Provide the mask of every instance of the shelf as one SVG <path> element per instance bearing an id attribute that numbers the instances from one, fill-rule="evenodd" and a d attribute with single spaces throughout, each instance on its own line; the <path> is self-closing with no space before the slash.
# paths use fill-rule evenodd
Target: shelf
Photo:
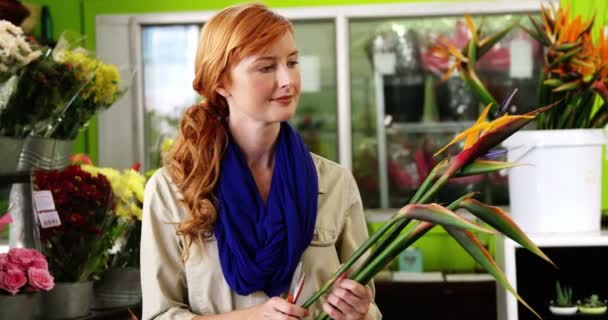
<path id="1" fill-rule="evenodd" d="M 444 278 L 442 272 L 407 272 L 393 271 L 392 274 L 391 281 L 396 282 L 444 282 Z"/>
<path id="2" fill-rule="evenodd" d="M 382 271 L 374 277 L 375 281 L 395 282 L 428 283 L 453 282 L 495 282 L 495 279 L 489 273 L 454 273 L 432 272 L 414 272 L 392 271 Z"/>
<path id="3" fill-rule="evenodd" d="M 488 281 L 495 282 L 495 280 L 490 274 L 484 273 L 465 273 L 461 274 L 445 274 L 445 281 L 448 282 L 479 282 Z"/>

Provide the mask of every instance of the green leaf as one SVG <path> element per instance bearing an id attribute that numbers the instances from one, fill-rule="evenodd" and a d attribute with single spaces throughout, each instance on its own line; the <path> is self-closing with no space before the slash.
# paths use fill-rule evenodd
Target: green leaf
<path id="1" fill-rule="evenodd" d="M 432 203 L 433 204 L 413 204 L 407 206 L 402 209 L 405 217 L 422 221 L 430 222 L 435 224 L 451 226 L 464 229 L 477 231 L 491 234 L 495 232 L 492 231 L 477 225 L 463 218 L 452 211 L 440 205 Z"/>
<path id="2" fill-rule="evenodd" d="M 555 50 L 558 51 L 568 51 L 572 49 L 577 47 L 577 46 L 581 45 L 581 41 L 579 40 L 577 40 L 577 41 L 569 43 L 565 43 L 555 47 Z"/>
<path id="3" fill-rule="evenodd" d="M 543 38 L 543 36 L 538 34 L 522 24 L 520 24 L 519 27 L 520 28 L 530 35 L 530 36 L 543 45 L 549 45 L 546 43 L 546 39 Z"/>
<path id="4" fill-rule="evenodd" d="M 493 46 L 505 37 L 513 28 L 517 24 L 512 23 L 507 26 L 499 31 L 483 39 L 479 46 L 479 48 L 477 51 L 477 58 L 481 58 L 484 54 L 491 50 Z"/>
<path id="5" fill-rule="evenodd" d="M 584 48 L 581 46 L 560 55 L 554 60 L 550 62 L 549 68 L 553 68 L 556 65 L 562 62 L 564 62 L 568 60 L 581 51 Z"/>
<path id="6" fill-rule="evenodd" d="M 563 81 L 557 78 L 551 78 L 553 79 L 548 79 L 543 82 L 544 85 L 551 87 L 558 87 L 562 85 L 563 85 Z"/>
<path id="7" fill-rule="evenodd" d="M 452 227 L 447 226 L 443 228 L 468 252 L 468 253 L 495 278 L 497 282 L 510 292 L 512 293 L 514 297 L 518 300 L 535 315 L 540 319 L 542 318 L 534 309 L 523 300 L 511 285 L 490 254 L 474 235 L 473 233 L 467 230 L 462 230 Z"/>
<path id="8" fill-rule="evenodd" d="M 554 262 L 544 254 L 517 225 L 501 208 L 487 205 L 475 199 L 466 199 L 460 203 L 460 206 L 505 235 L 510 238 L 541 258 L 545 260 L 557 268 Z"/>
<path id="9" fill-rule="evenodd" d="M 486 88 L 476 75 L 474 69 L 471 69 L 469 64 L 468 68 L 463 69 L 462 78 L 467 84 L 480 101 L 485 105 L 492 103 L 492 109 L 491 113 L 495 114 L 496 107 L 498 109 L 499 104 Z"/>
<path id="10" fill-rule="evenodd" d="M 557 92 L 570 91 L 578 89 L 581 85 L 581 84 L 580 80 L 576 80 L 564 84 L 554 89 L 553 92 Z"/>
<path id="11" fill-rule="evenodd" d="M 593 128 L 603 128 L 608 121 L 608 103 L 604 103 L 595 113 L 592 118 L 590 122 L 590 127 Z"/>
<path id="12" fill-rule="evenodd" d="M 511 168 L 521 164 L 499 161 L 481 160 L 477 160 L 465 166 L 456 173 L 455 177 L 461 177 L 482 174 L 489 173 Z"/>

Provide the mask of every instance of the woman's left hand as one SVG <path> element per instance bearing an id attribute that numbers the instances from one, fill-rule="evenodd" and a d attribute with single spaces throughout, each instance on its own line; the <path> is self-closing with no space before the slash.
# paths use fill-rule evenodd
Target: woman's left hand
<path id="1" fill-rule="evenodd" d="M 324 311 L 335 320 L 359 320 L 368 319 L 367 317 L 372 299 L 371 292 L 369 288 L 353 280 L 347 279 L 337 280 L 336 285 L 329 294 L 326 301 L 323 306 Z"/>

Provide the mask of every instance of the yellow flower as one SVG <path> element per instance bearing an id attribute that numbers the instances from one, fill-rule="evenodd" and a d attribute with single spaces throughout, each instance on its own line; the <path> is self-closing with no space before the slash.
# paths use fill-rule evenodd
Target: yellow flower
<path id="1" fill-rule="evenodd" d="M 117 201 L 115 210 L 115 214 L 126 221 L 131 221 L 135 219 L 140 220 L 142 215 L 141 208 L 143 202 L 143 198 L 145 183 L 145 177 L 136 171 L 131 169 L 124 170 L 122 174 L 118 170 L 111 168 L 100 168 L 89 165 L 81 165 L 83 170 L 94 175 L 103 174 L 111 184 L 114 196 Z"/>
<path id="2" fill-rule="evenodd" d="M 161 152 L 165 153 L 168 152 L 171 148 L 174 142 L 174 140 L 170 138 L 165 138 L 162 144 L 161 148 Z"/>

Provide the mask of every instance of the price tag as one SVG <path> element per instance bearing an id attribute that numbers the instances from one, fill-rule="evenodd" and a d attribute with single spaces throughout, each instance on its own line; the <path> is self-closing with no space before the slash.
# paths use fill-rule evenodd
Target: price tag
<path id="1" fill-rule="evenodd" d="M 57 211 L 56 210 L 52 193 L 48 190 L 44 190 L 40 191 L 33 191 L 33 197 L 35 210 L 38 223 L 44 229 L 61 225 L 61 222 Z"/>
<path id="2" fill-rule="evenodd" d="M 50 211 L 38 212 L 37 217 L 38 217 L 38 221 L 40 225 L 44 229 L 61 225 L 61 222 L 57 211 L 54 210 Z"/>
<path id="3" fill-rule="evenodd" d="M 41 191 L 34 191 L 33 194 L 34 203 L 36 211 L 46 211 L 55 210 L 55 206 L 53 197 L 51 191 L 47 190 L 43 190 Z"/>

